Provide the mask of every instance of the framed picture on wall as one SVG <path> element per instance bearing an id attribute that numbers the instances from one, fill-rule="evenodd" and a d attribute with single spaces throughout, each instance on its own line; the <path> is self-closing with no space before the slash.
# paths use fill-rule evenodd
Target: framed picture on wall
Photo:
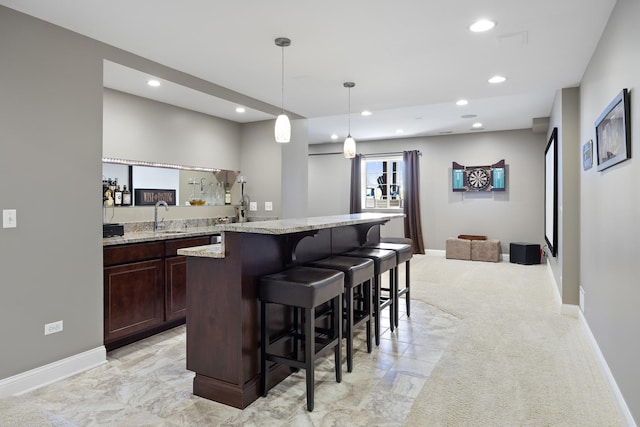
<path id="1" fill-rule="evenodd" d="M 558 206 L 558 182 L 557 171 L 558 167 L 557 156 L 557 128 L 554 128 L 545 151 L 545 239 L 550 252 L 551 256 L 556 257 L 558 246 L 558 226 L 557 222 Z"/>
<path id="2" fill-rule="evenodd" d="M 587 170 L 591 168 L 593 163 L 592 150 L 592 140 L 588 140 L 583 146 L 582 150 L 582 154 L 583 170 Z"/>
<path id="3" fill-rule="evenodd" d="M 602 171 L 631 157 L 630 116 L 629 95 L 627 89 L 623 89 L 607 107 L 595 122 L 597 171 Z"/>

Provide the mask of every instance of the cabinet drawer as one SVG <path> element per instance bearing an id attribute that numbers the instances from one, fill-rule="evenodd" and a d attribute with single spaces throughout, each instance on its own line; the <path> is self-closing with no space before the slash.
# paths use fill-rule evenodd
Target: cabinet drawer
<path id="1" fill-rule="evenodd" d="M 126 263 L 162 258 L 164 254 L 164 242 L 151 242 L 149 243 L 145 243 L 133 244 L 103 248 L 103 260 L 104 266 L 108 266 Z"/>
<path id="2" fill-rule="evenodd" d="M 210 244 L 210 236 L 203 236 L 199 237 L 187 238 L 167 240 L 165 243 L 166 246 L 165 251 L 165 256 L 167 257 L 176 256 L 178 249 L 197 246 L 206 245 Z"/>

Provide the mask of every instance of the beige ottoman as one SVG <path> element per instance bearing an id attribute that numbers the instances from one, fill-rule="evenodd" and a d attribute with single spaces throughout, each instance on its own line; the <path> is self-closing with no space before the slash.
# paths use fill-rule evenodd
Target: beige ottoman
<path id="1" fill-rule="evenodd" d="M 450 259 L 471 260 L 471 240 L 462 239 L 454 238 L 450 238 L 446 240 L 446 258 Z"/>
<path id="2" fill-rule="evenodd" d="M 501 245 L 499 240 L 472 240 L 470 250 L 471 260 L 478 261 L 500 262 Z"/>

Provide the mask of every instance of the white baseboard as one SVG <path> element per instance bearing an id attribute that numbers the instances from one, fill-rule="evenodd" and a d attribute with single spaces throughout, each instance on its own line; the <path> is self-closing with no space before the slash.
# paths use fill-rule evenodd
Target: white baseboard
<path id="1" fill-rule="evenodd" d="M 444 257 L 446 253 L 445 250 L 426 249 L 425 252 L 426 255 L 436 256 L 440 256 Z"/>
<path id="2" fill-rule="evenodd" d="M 106 350 L 103 345 L 94 349 L 86 351 L 34 369 L 0 380 L 0 398 L 22 394 L 90 369 L 100 365 L 106 362 Z"/>
<path id="3" fill-rule="evenodd" d="M 560 310 L 560 314 L 576 318 L 580 317 L 579 316 L 580 310 L 578 305 L 568 304 L 562 304 Z"/>
<path id="4" fill-rule="evenodd" d="M 614 397 L 618 409 L 624 421 L 628 427 L 638 427 L 632 415 L 618 386 L 612 373 L 609 368 L 605 358 L 604 357 L 594 336 L 591 331 L 587 321 L 582 312 L 578 309 L 578 316 L 583 327 L 596 357 L 596 360 Z"/>
<path id="5" fill-rule="evenodd" d="M 549 262 L 548 261 L 546 262 L 547 270 L 548 274 L 554 290 L 554 294 L 556 302 L 559 307 L 561 307 L 561 313 L 562 311 L 562 299 L 560 293 L 559 287 L 555 279 L 552 268 L 551 267 Z"/>

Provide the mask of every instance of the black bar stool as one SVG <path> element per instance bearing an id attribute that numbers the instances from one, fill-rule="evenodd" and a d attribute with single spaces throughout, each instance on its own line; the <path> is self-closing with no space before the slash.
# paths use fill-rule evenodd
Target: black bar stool
<path id="1" fill-rule="evenodd" d="M 396 264 L 394 276 L 395 283 L 394 304 L 395 308 L 394 315 L 394 320 L 397 328 L 399 321 L 399 297 L 405 294 L 406 306 L 406 313 L 409 318 L 410 316 L 410 262 L 413 252 L 412 244 L 398 243 L 381 242 L 372 247 L 387 250 L 393 250 L 396 255 Z M 399 278 L 398 270 L 399 266 L 405 263 L 405 287 L 400 290 L 398 276 Z"/>
<path id="2" fill-rule="evenodd" d="M 316 358 L 334 348 L 336 381 L 341 383 L 342 296 L 344 289 L 344 273 L 339 271 L 309 267 L 294 267 L 287 270 L 260 278 L 258 293 L 261 304 L 261 384 L 263 397 L 267 396 L 268 373 L 267 360 L 299 369 L 305 369 L 307 398 L 307 410 L 312 411 L 314 407 L 314 369 Z M 271 342 L 267 312 L 267 303 L 279 304 L 291 307 L 294 311 L 292 331 L 278 331 L 278 338 Z M 333 331 L 329 336 L 316 335 L 315 320 L 315 311 L 317 307 L 331 301 L 332 311 L 331 323 Z M 282 355 L 269 352 L 276 343 L 292 338 L 294 348 L 293 355 Z M 304 354 L 301 360 L 299 356 L 298 340 L 304 336 Z M 298 311 L 303 311 L 303 329 L 299 332 Z M 319 343 L 320 348 L 316 349 Z"/>
<path id="3" fill-rule="evenodd" d="M 394 315 L 394 307 L 395 281 L 394 276 L 396 264 L 396 256 L 394 251 L 374 248 L 370 247 L 363 247 L 344 253 L 341 255 L 362 258 L 370 258 L 374 263 L 374 300 L 373 304 L 374 308 L 375 338 L 376 345 L 380 345 L 380 333 L 381 311 L 388 306 L 390 310 L 390 328 L 392 332 L 395 326 Z M 389 271 L 389 288 L 383 288 L 381 285 L 381 276 L 385 271 Z M 387 298 L 382 296 L 381 291 L 387 291 L 390 296 Z"/>
<path id="4" fill-rule="evenodd" d="M 371 341 L 372 299 L 372 282 L 375 272 L 374 263 L 371 259 L 343 256 L 332 256 L 327 258 L 307 263 L 308 266 L 331 269 L 341 271 L 345 274 L 344 283 L 344 311 L 345 329 L 344 334 L 347 344 L 347 371 L 352 373 L 353 365 L 353 328 L 366 322 L 366 336 L 367 352 L 371 354 L 372 348 Z M 361 288 L 361 292 L 353 293 L 356 288 Z M 358 303 L 357 308 L 354 308 L 354 302 Z"/>

